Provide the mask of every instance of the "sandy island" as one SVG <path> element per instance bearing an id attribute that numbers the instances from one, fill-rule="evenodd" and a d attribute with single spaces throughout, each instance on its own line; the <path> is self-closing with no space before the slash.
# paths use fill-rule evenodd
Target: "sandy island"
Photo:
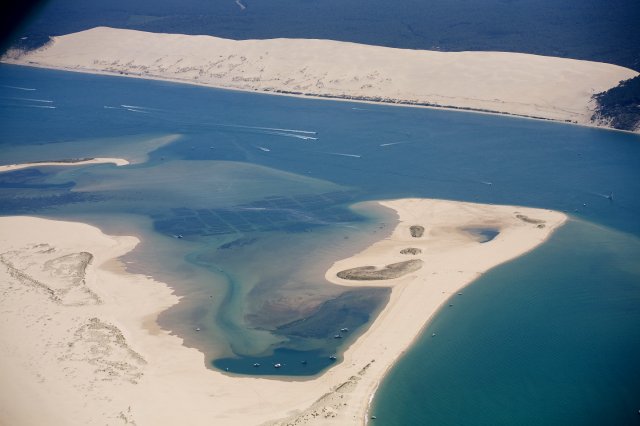
<path id="1" fill-rule="evenodd" d="M 124 159 L 118 158 L 87 158 L 83 159 L 74 159 L 55 161 L 44 161 L 18 164 L 4 165 L 0 165 L 0 173 L 34 167 L 51 166 L 72 166 L 94 164 L 112 163 L 118 166 L 128 165 L 130 162 Z"/>
<path id="2" fill-rule="evenodd" d="M 164 80 L 230 89 L 316 97 L 471 110 L 569 122 L 587 125 L 604 124 L 590 122 L 594 106 L 591 95 L 613 88 L 621 81 L 638 75 L 636 71 L 611 64 L 508 52 L 446 52 L 390 48 L 327 40 L 303 39 L 282 39 L 237 41 L 207 36 L 150 33 L 140 31 L 100 27 L 54 38 L 52 43 L 40 49 L 26 53 L 13 49 L 0 59 L 6 63 L 92 73 L 98 73 Z"/>
<path id="3" fill-rule="evenodd" d="M 327 280 L 347 286 L 376 285 L 392 287 L 390 301 L 372 325 L 344 354 L 344 360 L 320 376 L 304 381 L 229 376 L 207 369 L 202 353 L 181 345 L 181 339 L 156 326 L 156 315 L 179 301 L 168 286 L 144 276 L 126 273 L 117 258 L 133 249 L 139 242 L 136 238 L 108 236 L 86 224 L 17 216 L 0 218 L 0 387 L 0 424 L 23 425 L 61 424 L 70 425 L 135 424 L 139 425 L 257 425 L 312 424 L 359 425 L 366 422 L 369 401 L 383 375 L 413 341 L 433 315 L 462 288 L 489 269 L 535 248 L 566 220 L 565 214 L 547 210 L 422 199 L 406 199 L 379 203 L 398 212 L 399 223 L 391 235 L 350 258 L 336 262 L 326 273 Z M 383 271 L 387 266 L 415 259 L 395 278 L 364 281 L 338 278 L 336 273 L 355 268 Z M 500 234 L 486 242 L 468 229 L 494 229 Z M 415 226 L 424 228 L 422 233 L 412 233 Z"/>

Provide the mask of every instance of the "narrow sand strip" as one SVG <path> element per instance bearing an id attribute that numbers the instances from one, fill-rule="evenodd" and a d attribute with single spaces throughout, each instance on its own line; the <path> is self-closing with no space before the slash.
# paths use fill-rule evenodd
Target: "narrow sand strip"
<path id="1" fill-rule="evenodd" d="M 602 63 L 508 52 L 446 52 L 390 48 L 327 40 L 299 39 L 246 40 L 238 41 L 207 36 L 152 33 L 130 30 L 100 27 L 54 38 L 51 44 L 41 49 L 26 53 L 14 50 L 2 57 L 3 62 L 31 66 L 163 80 L 231 89 L 293 95 L 434 107 L 442 107 L 590 124 L 593 106 L 591 96 L 615 86 L 622 80 L 634 77 L 639 73 L 623 67 Z"/>
<path id="2" fill-rule="evenodd" d="M 304 381 L 296 381 L 228 376 L 205 368 L 202 353 L 182 346 L 181 339 L 153 326 L 158 313 L 179 301 L 168 286 L 144 276 L 125 273 L 116 259 L 136 247 L 137 238 L 108 236 L 86 224 L 25 217 L 1 217 L 0 225 L 0 423 L 16 425 L 62 424 L 71 425 L 130 424 L 145 425 L 213 425 L 308 424 L 356 425 L 364 423 L 370 398 L 387 369 L 410 345 L 427 322 L 447 299 L 488 269 L 527 252 L 543 242 L 567 218 L 559 212 L 519 207 L 484 205 L 435 200 L 407 199 L 380 203 L 398 212 L 400 223 L 390 236 L 351 258 L 336 262 L 326 274 L 328 280 L 345 285 L 383 285 L 392 287 L 391 300 L 369 329 L 347 350 L 341 362 L 321 376 Z M 336 273 L 343 270 L 368 266 L 381 269 L 390 264 L 407 261 L 408 255 L 399 253 L 407 247 L 421 249 L 410 257 L 422 261 L 421 267 L 395 279 L 362 282 L 338 279 Z M 464 229 L 484 227 L 500 230 L 500 235 L 485 244 Z M 419 238 L 410 235 L 413 224 L 426 228 Z"/>
<path id="3" fill-rule="evenodd" d="M 5 165 L 0 165 L 0 173 L 34 167 L 51 166 L 66 166 L 66 167 L 82 165 L 95 164 L 112 163 L 118 166 L 122 166 L 130 164 L 127 160 L 119 158 L 91 158 L 89 159 L 54 161 L 48 161 L 28 163 Z"/>

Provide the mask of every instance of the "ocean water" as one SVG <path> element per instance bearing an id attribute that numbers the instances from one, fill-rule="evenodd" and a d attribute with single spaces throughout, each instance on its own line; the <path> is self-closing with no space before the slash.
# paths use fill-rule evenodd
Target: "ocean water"
<path id="1" fill-rule="evenodd" d="M 487 313 L 508 305 L 502 325 L 518 336 L 521 324 L 541 324 L 542 330 L 555 330 L 561 322 L 572 339 L 558 338 L 553 343 L 564 364 L 577 357 L 585 362 L 570 364 L 577 369 L 592 369 L 591 359 L 604 359 L 629 375 L 613 374 L 606 385 L 632 402 L 639 394 L 624 383 L 636 377 L 637 346 L 595 344 L 590 334 L 573 332 L 594 325 L 593 305 L 573 304 L 541 288 L 538 297 L 513 297 L 501 304 L 504 269 L 518 275 L 519 294 L 529 294 L 531 282 L 590 290 L 582 299 L 603 300 L 595 290 L 610 288 L 612 296 L 626 300 L 640 282 L 633 260 L 640 254 L 634 241 L 640 234 L 640 136 L 547 122 L 478 114 L 305 99 L 219 90 L 149 81 L 1 65 L 0 70 L 0 163 L 102 156 L 129 157 L 139 162 L 130 166 L 98 165 L 61 168 L 39 167 L 0 175 L 0 215 L 21 214 L 81 220 L 100 226 L 105 232 L 139 235 L 144 243 L 124 259 L 130 271 L 148 274 L 171 285 L 184 299 L 160 317 L 161 325 L 184 338 L 186 344 L 204 351 L 209 366 L 238 374 L 311 375 L 330 367 L 384 305 L 389 291 L 370 288 L 348 289 L 326 283 L 323 272 L 337 259 L 349 256 L 390 232 L 397 220 L 390 211 L 357 202 L 404 197 L 425 197 L 550 208 L 568 212 L 574 220 L 545 246 L 484 276 L 464 293 L 464 302 L 438 316 L 433 324 L 457 331 L 456 320 L 474 328 L 471 337 L 493 329 L 490 315 L 477 315 L 472 322 L 457 316 L 473 309 Z M 502 384 L 481 389 L 498 405 L 466 406 L 444 391 L 436 410 L 397 379 L 395 369 L 380 391 L 375 407 L 379 423 L 404 418 L 403 424 L 446 424 L 441 414 L 455 424 L 513 424 L 506 414 L 513 388 Z M 476 368 L 473 344 L 469 350 L 442 346 L 440 358 L 407 358 L 399 363 L 398 371 L 406 365 L 418 381 L 435 381 L 438 372 L 462 373 L 451 381 L 464 385 L 468 370 Z M 571 382 L 564 376 L 537 374 L 537 381 L 521 382 L 533 392 L 544 392 L 547 405 L 567 404 L 570 413 L 583 413 L 595 398 L 607 398 L 604 385 L 592 386 L 594 398 L 566 398 Z M 638 341 L 638 304 L 611 305 L 599 332 L 609 331 L 622 341 Z M 534 371 L 555 371 L 558 360 L 537 343 L 526 348 L 533 354 L 520 362 L 501 362 L 495 376 L 512 377 Z M 523 338 L 478 340 L 475 344 L 490 350 L 496 359 L 509 358 L 514 342 Z M 572 314 L 571 323 L 562 309 L 546 309 L 551 299 L 566 301 Z M 574 389 L 585 390 L 596 376 L 584 373 Z M 436 343 L 426 338 L 415 346 L 417 352 Z M 473 230 L 482 238 L 493 238 L 492 230 Z M 480 407 L 487 413 L 486 419 L 473 422 Z M 333 337 L 344 326 L 351 330 L 339 340 Z M 614 404 L 604 406 L 602 413 L 613 416 Z M 456 365 L 454 354 L 463 357 Z"/>
<path id="2" fill-rule="evenodd" d="M 384 380 L 371 406 L 371 414 L 376 416 L 375 425 L 637 425 L 639 421 L 640 379 L 640 241 L 637 237 L 587 222 L 573 220 L 555 233 L 549 241 L 531 253 L 493 270 L 476 281 L 455 298 L 454 307 L 445 309 L 429 324 L 422 336 Z"/>

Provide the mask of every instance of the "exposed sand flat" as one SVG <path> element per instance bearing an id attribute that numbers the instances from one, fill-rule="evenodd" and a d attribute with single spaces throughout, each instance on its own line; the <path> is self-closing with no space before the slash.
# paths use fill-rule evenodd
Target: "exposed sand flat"
<path id="1" fill-rule="evenodd" d="M 390 302 L 369 329 L 346 351 L 343 361 L 318 378 L 296 382 L 271 379 L 232 377 L 205 368 L 201 352 L 181 346 L 181 339 L 153 326 L 156 314 L 179 301 L 166 285 L 144 276 L 125 273 L 116 258 L 133 249 L 138 242 L 137 238 L 104 236 L 98 229 L 84 224 L 25 217 L 0 217 L 0 420 L 0 424 L 23 425 L 57 424 L 74 425 L 133 424 L 142 425 L 211 425 L 310 424 L 356 425 L 364 423 L 369 399 L 383 374 L 410 344 L 428 320 L 449 297 L 491 267 L 525 253 L 543 242 L 566 218 L 563 214 L 545 210 L 433 200 L 407 199 L 380 203 L 398 212 L 400 223 L 390 236 L 352 257 L 335 263 L 326 274 L 328 280 L 345 285 L 384 285 L 393 287 Z M 408 246 L 422 250 L 412 258 L 422 260 L 422 267 L 397 279 L 361 282 L 337 279 L 337 271 L 371 265 L 378 268 L 408 260 L 400 251 Z M 483 244 L 463 229 L 489 227 L 500 230 L 498 237 Z M 411 236 L 411 225 L 425 226 L 424 234 L 418 238 Z"/>
<path id="2" fill-rule="evenodd" d="M 616 86 L 620 81 L 638 75 L 633 70 L 609 64 L 517 53 L 495 52 L 446 52 L 397 49 L 326 40 L 282 39 L 237 41 L 213 37 L 150 33 L 130 30 L 100 27 L 54 38 L 53 43 L 45 48 L 23 55 L 11 50 L 2 60 L 9 63 L 95 73 L 106 73 L 167 80 L 241 90 L 277 92 L 300 95 L 343 98 L 470 109 L 589 124 L 591 115 L 591 95 Z"/>
<path id="3" fill-rule="evenodd" d="M 89 159 L 54 161 L 48 161 L 28 163 L 5 165 L 0 165 L 0 173 L 33 167 L 52 166 L 72 166 L 94 164 L 112 163 L 118 166 L 121 166 L 130 164 L 128 160 L 117 158 L 91 158 Z"/>

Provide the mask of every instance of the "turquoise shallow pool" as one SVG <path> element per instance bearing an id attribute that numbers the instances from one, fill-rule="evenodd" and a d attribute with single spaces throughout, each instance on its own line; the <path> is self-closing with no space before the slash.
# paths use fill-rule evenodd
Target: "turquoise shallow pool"
<path id="1" fill-rule="evenodd" d="M 389 198 L 422 197 L 532 206 L 567 211 L 574 219 L 545 246 L 486 275 L 466 291 L 463 299 L 429 325 L 439 329 L 438 340 L 422 339 L 384 382 L 374 406 L 380 424 L 509 424 L 586 423 L 608 418 L 622 421 L 639 399 L 638 374 L 638 271 L 633 262 L 640 253 L 636 239 L 640 233 L 640 136 L 546 122 L 476 114 L 302 99 L 217 90 L 158 82 L 4 66 L 0 66 L 0 163 L 102 156 L 126 157 L 149 161 L 125 167 L 102 165 L 57 169 L 44 167 L 0 174 L 0 215 L 26 214 L 84 220 L 110 232 L 141 235 L 144 242 L 127 260 L 130 271 L 143 271 L 174 286 L 185 299 L 161 316 L 161 323 L 206 353 L 211 366 L 242 374 L 310 375 L 340 361 L 340 352 L 364 329 L 387 300 L 388 291 L 372 289 L 347 290 L 324 282 L 324 271 L 335 260 L 352 254 L 391 230 L 396 220 L 387 210 L 349 209 L 354 202 Z M 286 357 L 289 368 L 263 371 Z M 351 331 L 341 339 L 335 339 L 336 331 L 346 327 Z"/>

